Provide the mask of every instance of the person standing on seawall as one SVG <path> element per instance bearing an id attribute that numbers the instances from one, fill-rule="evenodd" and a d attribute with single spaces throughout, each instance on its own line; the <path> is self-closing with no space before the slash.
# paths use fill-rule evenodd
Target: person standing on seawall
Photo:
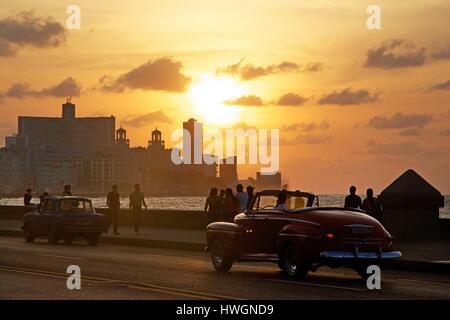
<path id="1" fill-rule="evenodd" d="M 145 202 L 144 194 L 140 191 L 140 186 L 141 185 L 137 184 L 134 186 L 135 190 L 134 192 L 130 194 L 129 203 L 129 209 L 131 212 L 133 216 L 134 222 L 134 229 L 137 236 L 139 233 L 139 229 L 142 217 L 142 207 L 143 205 L 147 211 L 147 206 Z"/>
<path id="2" fill-rule="evenodd" d="M 354 208 L 358 209 L 359 207 L 361 210 L 362 206 L 362 202 L 361 198 L 357 195 L 356 194 L 356 190 L 357 190 L 355 186 L 351 186 L 349 190 L 350 194 L 346 196 L 345 201 L 345 203 L 344 207 L 349 208 Z"/>
<path id="3" fill-rule="evenodd" d="M 242 212 L 247 210 L 248 199 L 248 195 L 247 193 L 243 191 L 243 186 L 242 184 L 238 184 L 236 187 L 237 194 L 236 195 L 236 199 L 239 212 Z"/>
<path id="4" fill-rule="evenodd" d="M 26 192 L 23 197 L 24 205 L 25 206 L 30 206 L 31 204 L 32 196 L 32 192 L 31 188 L 27 188 L 29 189 L 26 189 Z"/>
<path id="5" fill-rule="evenodd" d="M 373 189 L 369 188 L 366 192 L 367 197 L 364 200 L 362 204 L 362 208 L 365 212 L 367 214 L 373 217 L 379 221 L 380 223 L 382 220 L 382 210 L 377 198 L 373 198 Z"/>

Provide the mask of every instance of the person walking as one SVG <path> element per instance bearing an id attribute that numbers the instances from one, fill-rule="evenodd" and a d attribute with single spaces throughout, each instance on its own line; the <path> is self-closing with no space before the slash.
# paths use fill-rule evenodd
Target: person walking
<path id="1" fill-rule="evenodd" d="M 129 209 L 133 215 L 134 225 L 135 234 L 137 235 L 139 234 L 139 230 L 142 217 L 142 207 L 143 205 L 147 211 L 147 206 L 145 202 L 144 194 L 141 192 L 139 183 L 134 186 L 135 191 L 134 192 L 130 194 L 129 201 Z"/>
<path id="2" fill-rule="evenodd" d="M 362 210 L 364 210 L 366 214 L 370 215 L 376 219 L 380 222 L 382 221 L 382 212 L 381 207 L 378 201 L 378 199 L 373 197 L 373 189 L 369 188 L 368 188 L 366 192 L 366 196 L 368 196 L 364 200 L 362 204 Z"/>
<path id="3" fill-rule="evenodd" d="M 107 228 L 105 233 L 107 234 L 112 222 L 113 228 L 113 234 L 116 235 L 121 235 L 118 231 L 119 218 L 120 210 L 120 195 L 118 191 L 118 187 L 117 185 L 113 185 L 112 187 L 112 191 L 108 193 L 107 198 L 108 214 Z"/>
<path id="4" fill-rule="evenodd" d="M 236 195 L 236 199 L 237 205 L 239 212 L 242 212 L 247 210 L 248 202 L 248 195 L 247 193 L 243 191 L 243 186 L 242 184 L 238 184 L 236 187 L 237 194 Z"/>
<path id="5" fill-rule="evenodd" d="M 346 196 L 345 201 L 344 207 L 347 208 L 362 208 L 362 202 L 361 198 L 357 195 L 356 194 L 356 190 L 357 190 L 355 186 L 351 186 L 349 190 L 350 194 Z"/>
<path id="6" fill-rule="evenodd" d="M 206 200 L 204 210 L 206 212 L 208 212 L 208 223 L 210 223 L 218 220 L 218 215 L 220 212 L 221 200 L 218 195 L 218 189 L 216 188 L 211 188 L 209 195 Z"/>
<path id="7" fill-rule="evenodd" d="M 30 206 L 31 204 L 32 196 L 32 192 L 31 188 L 27 188 L 25 193 L 23 197 L 24 206 Z"/>

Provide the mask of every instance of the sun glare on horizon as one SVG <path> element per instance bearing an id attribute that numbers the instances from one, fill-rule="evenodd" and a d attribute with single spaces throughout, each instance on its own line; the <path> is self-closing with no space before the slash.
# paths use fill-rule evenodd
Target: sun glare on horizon
<path id="1" fill-rule="evenodd" d="M 218 77 L 210 74 L 204 74 L 196 81 L 191 85 L 188 93 L 194 113 L 202 117 L 205 122 L 213 124 L 229 124 L 239 121 L 240 108 L 236 106 L 227 105 L 223 102 L 238 98 L 246 93 L 246 89 L 235 80 L 229 77 L 222 76 Z"/>

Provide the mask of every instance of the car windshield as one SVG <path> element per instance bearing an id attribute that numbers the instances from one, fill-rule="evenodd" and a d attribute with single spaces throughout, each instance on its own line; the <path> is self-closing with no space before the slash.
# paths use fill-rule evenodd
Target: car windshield
<path id="1" fill-rule="evenodd" d="M 312 206 L 313 204 L 307 196 L 302 196 L 288 195 L 287 200 L 285 204 L 286 209 L 294 211 L 303 208 Z M 257 200 L 253 206 L 253 210 L 272 209 L 276 207 L 277 203 L 277 196 L 271 195 L 261 195 Z"/>
<path id="2" fill-rule="evenodd" d="M 85 212 L 92 213 L 94 212 L 91 201 L 82 199 L 63 199 L 58 201 L 57 202 L 57 211 L 62 212 Z"/>

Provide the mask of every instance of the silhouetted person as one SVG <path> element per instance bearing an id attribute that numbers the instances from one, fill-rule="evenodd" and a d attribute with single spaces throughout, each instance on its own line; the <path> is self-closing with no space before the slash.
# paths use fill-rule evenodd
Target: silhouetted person
<path id="1" fill-rule="evenodd" d="M 220 201 L 219 204 L 220 207 L 219 208 L 220 213 L 219 214 L 220 217 L 219 220 L 226 220 L 225 213 L 225 206 L 224 201 L 225 203 L 225 197 L 226 193 L 225 189 L 221 189 L 218 196 Z"/>
<path id="2" fill-rule="evenodd" d="M 107 205 L 109 209 L 108 212 L 108 217 L 106 233 L 108 233 L 111 223 L 113 224 L 113 231 L 114 235 L 121 235 L 118 231 L 119 218 L 120 210 L 120 195 L 118 192 L 118 188 L 117 184 L 112 186 L 112 191 L 108 193 L 107 198 Z"/>
<path id="3" fill-rule="evenodd" d="M 249 185 L 246 189 L 248 198 L 247 205 L 247 210 L 249 210 L 254 197 L 253 191 L 254 193 L 254 187 Z"/>
<path id="4" fill-rule="evenodd" d="M 357 195 L 356 194 L 356 188 L 355 186 L 351 186 L 349 190 L 350 193 L 347 197 L 346 195 L 344 207 L 349 208 L 362 208 L 362 202 L 361 198 Z"/>
<path id="5" fill-rule="evenodd" d="M 238 210 L 241 212 L 247 210 L 248 200 L 248 195 L 247 193 L 243 191 L 243 186 L 242 184 L 238 184 L 236 187 L 237 194 L 236 195 L 236 199 Z"/>
<path id="6" fill-rule="evenodd" d="M 147 211 L 147 206 L 145 202 L 144 194 L 140 191 L 140 186 L 141 185 L 137 184 L 134 186 L 135 190 L 134 192 L 130 194 L 129 208 L 133 216 L 134 222 L 134 229 L 137 236 L 139 233 L 139 229 L 142 217 L 142 207 L 143 205 Z"/>
<path id="7" fill-rule="evenodd" d="M 272 209 L 274 210 L 279 211 L 285 211 L 289 208 L 286 207 L 287 196 L 287 193 L 283 190 L 278 194 L 276 206 Z"/>
<path id="8" fill-rule="evenodd" d="M 29 206 L 31 205 L 32 195 L 32 190 L 29 188 L 27 188 L 25 193 L 23 197 L 24 205 L 25 206 Z"/>
<path id="9" fill-rule="evenodd" d="M 234 196 L 231 188 L 227 188 L 225 192 L 224 201 L 224 213 L 225 221 L 233 221 L 233 219 L 235 215 L 238 211 L 237 202 L 236 204 L 236 199 Z"/>
<path id="10" fill-rule="evenodd" d="M 382 212 L 381 207 L 377 199 L 373 197 L 373 189 L 369 188 L 366 192 L 367 197 L 364 200 L 362 204 L 362 208 L 365 212 L 367 214 L 373 217 L 379 221 L 381 222 L 382 218 Z"/>
<path id="11" fill-rule="evenodd" d="M 50 195 L 48 189 L 44 189 L 44 191 L 42 195 L 40 197 L 40 202 L 42 202 L 44 198 L 49 197 Z"/>
<path id="12" fill-rule="evenodd" d="M 217 188 L 211 188 L 209 195 L 206 200 L 204 210 L 206 212 L 208 212 L 208 223 L 210 223 L 214 221 L 217 221 L 218 217 L 219 212 L 220 214 L 221 204 L 221 200 L 218 195 L 218 191 Z"/>
<path id="13" fill-rule="evenodd" d="M 64 189 L 62 193 L 62 196 L 70 196 L 72 195 L 71 191 L 71 187 L 70 185 L 66 185 L 65 184 Z"/>

